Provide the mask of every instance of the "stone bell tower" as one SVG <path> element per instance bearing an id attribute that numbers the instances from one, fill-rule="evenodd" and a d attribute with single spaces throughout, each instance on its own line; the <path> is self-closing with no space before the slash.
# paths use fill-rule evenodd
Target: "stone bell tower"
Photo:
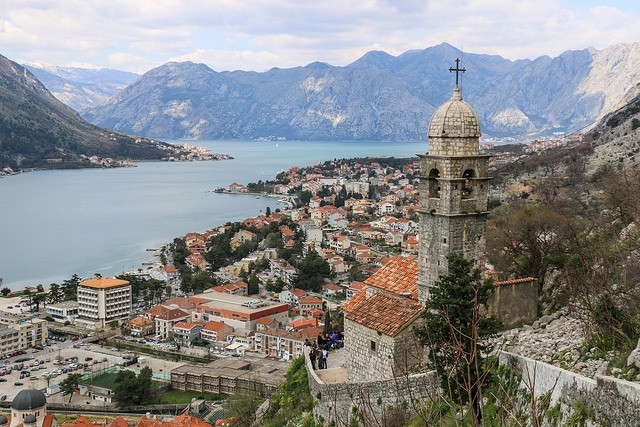
<path id="1" fill-rule="evenodd" d="M 421 168 L 420 185 L 421 206 L 419 211 L 420 225 L 419 274 L 418 278 L 419 292 L 419 301 L 423 302 L 429 297 L 429 290 L 440 276 L 448 272 L 447 255 L 453 252 L 461 253 L 467 258 L 482 262 L 485 256 L 486 238 L 486 220 L 488 212 L 488 155 L 481 155 L 479 150 L 480 126 L 478 118 L 472 107 L 463 101 L 458 82 L 459 73 L 467 70 L 459 67 L 460 60 L 456 58 L 456 67 L 448 70 L 456 73 L 456 83 L 452 98 L 437 109 L 431 119 L 428 132 L 429 150 L 427 154 L 419 155 Z"/>

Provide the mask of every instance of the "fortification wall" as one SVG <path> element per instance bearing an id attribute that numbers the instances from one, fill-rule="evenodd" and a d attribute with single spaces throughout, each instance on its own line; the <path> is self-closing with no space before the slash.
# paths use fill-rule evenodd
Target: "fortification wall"
<path id="1" fill-rule="evenodd" d="M 597 375 L 593 379 L 541 362 L 508 352 L 502 352 L 499 357 L 501 365 L 506 365 L 522 375 L 523 387 L 534 391 L 535 396 L 539 397 L 551 390 L 551 406 L 560 402 L 562 413 L 566 414 L 571 413 L 574 407 L 578 403 L 594 410 L 596 419 L 601 425 L 625 427 L 640 422 L 640 384 L 635 383 L 607 376 Z"/>
<path id="2" fill-rule="evenodd" d="M 326 384 L 315 374 L 307 354 L 305 352 L 305 360 L 311 392 L 315 403 L 313 412 L 315 421 L 323 425 L 327 425 L 332 422 L 337 426 L 348 426 L 354 416 L 363 425 L 385 425 L 384 420 L 396 422 L 414 415 L 425 405 L 428 399 L 432 399 L 438 392 L 438 383 L 435 371 L 395 378 L 390 380 Z"/>

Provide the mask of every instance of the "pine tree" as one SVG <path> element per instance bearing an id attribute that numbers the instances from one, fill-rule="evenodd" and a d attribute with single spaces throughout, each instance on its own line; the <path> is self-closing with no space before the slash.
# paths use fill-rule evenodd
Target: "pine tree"
<path id="1" fill-rule="evenodd" d="M 443 388 L 451 398 L 461 403 L 469 402 L 472 421 L 474 426 L 479 425 L 482 418 L 481 401 L 482 385 L 489 371 L 483 365 L 483 340 L 499 331 L 500 321 L 494 316 L 488 316 L 487 311 L 489 298 L 495 286 L 491 280 L 482 279 L 480 270 L 473 265 L 473 261 L 465 259 L 462 254 L 453 253 L 448 256 L 448 274 L 442 276 L 430 289 L 430 296 L 426 302 L 422 325 L 416 329 L 416 334 L 423 344 L 429 347 L 431 358 L 440 377 Z"/>

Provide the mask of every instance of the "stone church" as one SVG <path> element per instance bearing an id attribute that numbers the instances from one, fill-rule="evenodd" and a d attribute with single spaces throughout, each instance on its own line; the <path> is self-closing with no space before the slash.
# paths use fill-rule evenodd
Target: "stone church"
<path id="1" fill-rule="evenodd" d="M 365 281 L 365 287 L 343 307 L 345 314 L 345 347 L 349 382 L 391 379 L 413 371 L 423 359 L 423 350 L 414 336 L 413 329 L 419 320 L 431 286 L 448 270 L 447 256 L 453 252 L 459 253 L 483 266 L 485 258 L 489 179 L 488 174 L 489 155 L 480 154 L 480 122 L 473 108 L 463 100 L 458 81 L 458 72 L 464 72 L 456 59 L 456 68 L 451 68 L 456 74 L 456 83 L 451 99 L 439 107 L 432 116 L 428 129 L 429 153 L 419 155 L 421 164 L 420 189 L 420 244 L 418 260 L 399 257 L 392 260 Z M 535 318 L 536 294 L 526 306 L 526 318 Z M 511 299 L 502 288 L 496 291 L 502 291 L 502 301 L 510 305 Z M 492 310 L 498 314 L 505 311 L 498 307 Z M 527 278 L 523 283 L 533 283 Z"/>

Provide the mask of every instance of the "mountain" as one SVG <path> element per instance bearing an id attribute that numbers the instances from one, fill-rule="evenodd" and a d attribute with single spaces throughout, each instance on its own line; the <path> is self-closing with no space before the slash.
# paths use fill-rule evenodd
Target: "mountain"
<path id="1" fill-rule="evenodd" d="M 274 68 L 266 72 L 216 72 L 205 65 L 188 62 L 169 63 L 152 70 L 103 104 L 84 112 L 84 117 L 98 125 L 150 137 L 208 139 L 256 138 L 274 136 L 298 139 L 364 140 L 425 140 L 428 122 L 435 108 L 450 98 L 455 78 L 447 71 L 459 56 L 467 72 L 460 77 L 463 97 L 474 106 L 481 120 L 484 137 L 518 137 L 577 131 L 589 126 L 616 106 L 629 88 L 640 81 L 640 43 L 618 45 L 599 51 L 592 49 L 565 52 L 556 58 L 542 57 L 536 59 L 511 61 L 499 56 L 465 53 L 447 43 L 421 50 L 411 50 L 396 57 L 379 51 L 370 52 L 347 66 L 339 67 L 317 62 L 306 66 L 287 69 Z"/>
<path id="2" fill-rule="evenodd" d="M 586 161 L 590 170 L 594 171 L 599 167 L 606 164 L 617 165 L 623 164 L 635 169 L 640 165 L 640 83 L 629 89 L 621 101 L 622 105 L 604 116 L 594 128 L 588 134 L 593 140 L 592 144 L 593 150 Z"/>
<path id="3" fill-rule="evenodd" d="M 61 67 L 37 64 L 23 64 L 23 66 L 33 73 L 55 97 L 77 111 L 82 111 L 88 108 L 96 106 L 126 87 L 140 77 L 138 74 L 110 69 L 91 69 L 68 67 Z"/>
<path id="4" fill-rule="evenodd" d="M 160 159 L 172 154 L 170 145 L 142 138 L 138 138 L 98 127 L 85 121 L 72 109 L 57 99 L 24 67 L 0 55 L 0 169 L 8 166 L 12 168 L 53 167 L 77 167 L 88 166 L 87 156 L 108 157 L 118 159 Z"/>

